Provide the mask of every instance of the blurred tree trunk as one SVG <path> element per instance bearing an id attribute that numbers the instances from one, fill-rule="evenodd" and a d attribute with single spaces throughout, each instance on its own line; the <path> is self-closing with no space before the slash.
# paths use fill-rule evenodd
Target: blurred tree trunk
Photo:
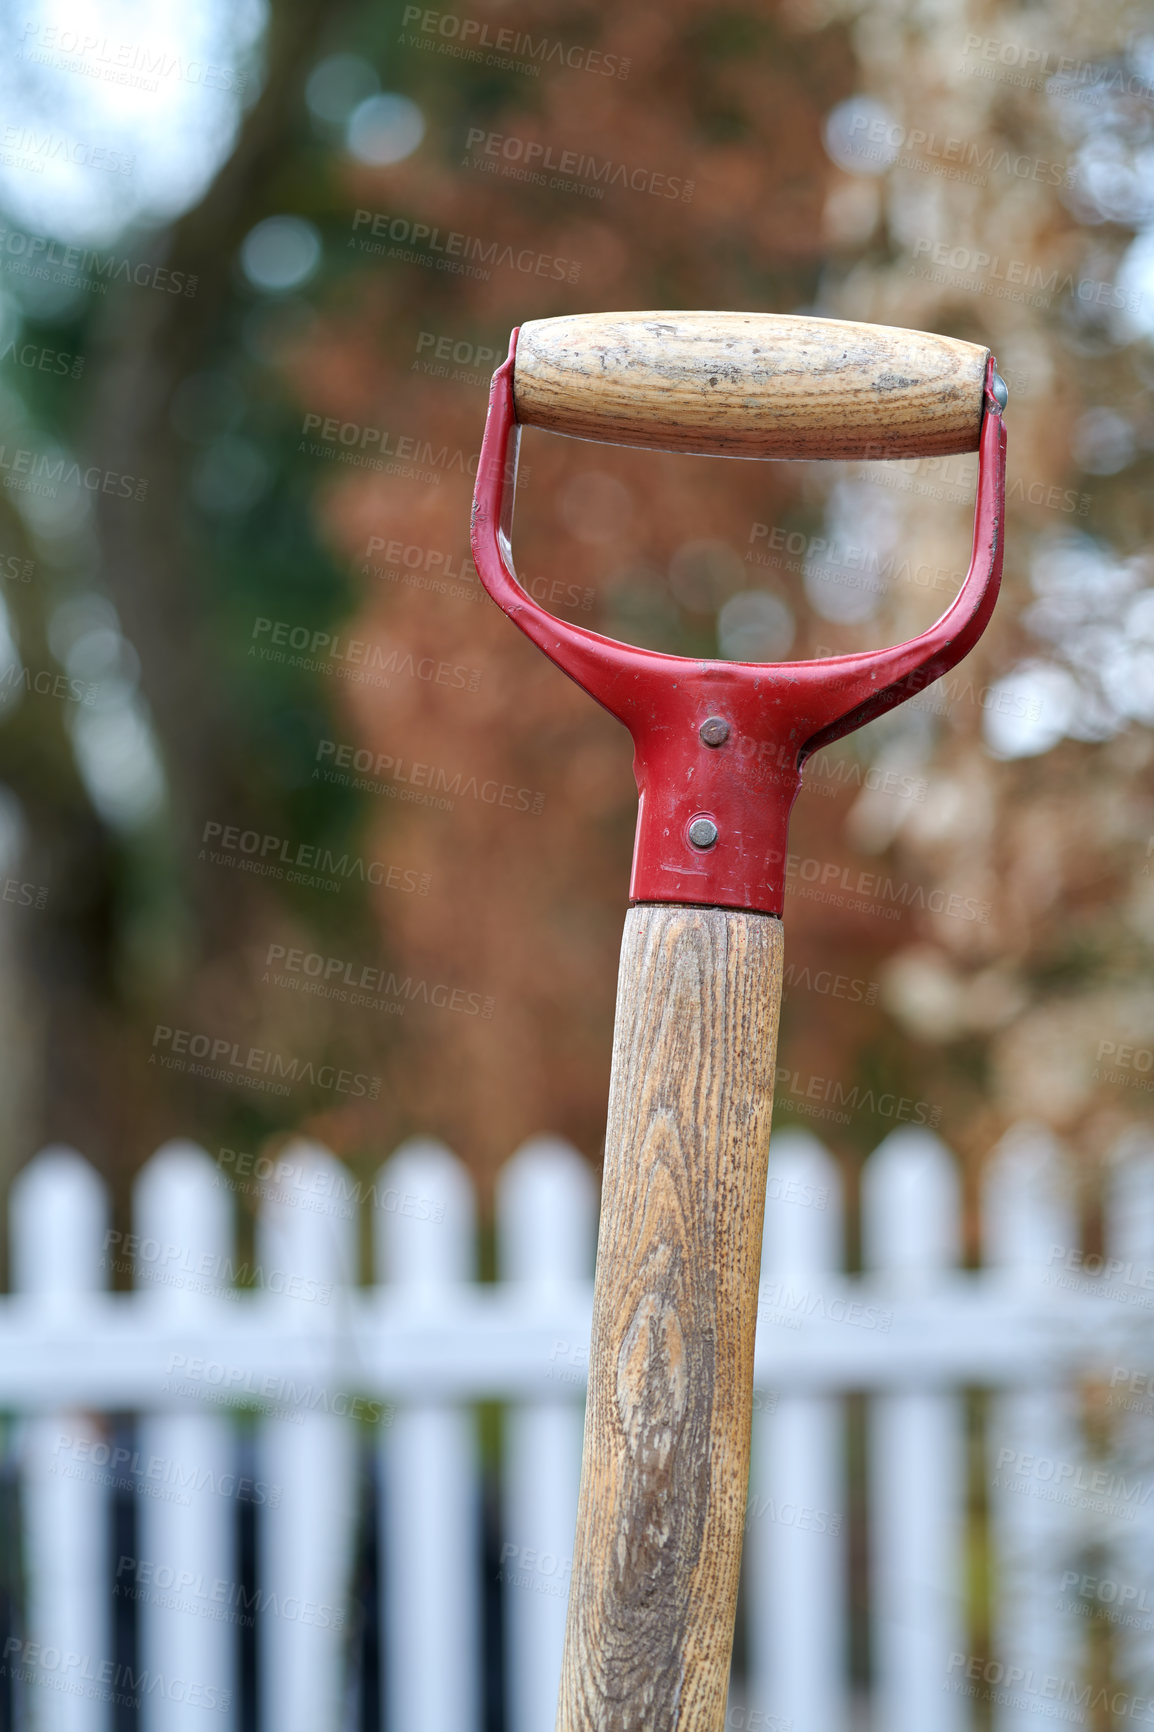
<path id="1" fill-rule="evenodd" d="M 237 746 L 243 736 L 228 679 L 220 677 L 221 649 L 202 552 L 190 536 L 187 497 L 189 455 L 170 423 L 172 397 L 182 380 L 211 364 L 233 334 L 238 247 L 250 227 L 279 207 L 286 136 L 299 117 L 305 81 L 324 35 L 339 23 L 345 8 L 328 0 L 273 0 L 266 39 L 264 84 L 229 157 L 199 204 L 159 240 L 166 267 L 197 277 L 194 298 L 125 285 L 111 295 L 93 332 L 87 389 L 90 413 L 81 448 L 101 468 L 149 481 L 142 503 L 94 495 L 101 579 L 141 660 L 141 684 L 157 734 L 171 794 L 167 852 L 153 849 L 147 871 L 167 881 L 149 888 L 171 930 L 151 957 L 137 957 L 139 979 L 158 988 L 171 984 L 182 963 L 203 967 L 228 956 L 258 921 L 269 892 L 256 878 L 195 870 L 200 831 L 205 819 L 252 821 L 252 769 Z M 126 1138 L 143 1154 L 151 1139 L 177 1129 L 157 1090 L 149 1110 L 148 1005 L 121 1003 L 120 918 L 133 894 L 116 883 L 110 862 L 104 885 L 106 917 L 72 930 L 55 964 L 42 952 L 33 962 L 51 984 L 44 1071 L 45 1135 L 69 1137 L 93 1155 L 123 1158 Z M 73 829 L 55 865 L 66 902 L 80 898 L 108 844 L 95 839 Z"/>

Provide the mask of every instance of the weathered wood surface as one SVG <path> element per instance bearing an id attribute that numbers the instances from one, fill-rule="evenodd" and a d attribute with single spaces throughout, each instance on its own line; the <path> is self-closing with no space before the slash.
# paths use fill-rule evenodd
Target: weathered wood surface
<path id="1" fill-rule="evenodd" d="M 754 1344 L 782 961 L 782 926 L 775 917 L 716 909 L 641 904 L 628 912 L 621 956 L 598 1252 L 582 1476 L 557 1732 L 719 1732 L 724 1722 L 748 1483 Z"/>
<path id="2" fill-rule="evenodd" d="M 520 329 L 514 373 L 515 409 L 519 422 L 586 439 L 655 449 L 750 458 L 891 458 L 976 451 L 980 432 L 987 349 L 933 333 L 805 316 L 701 311 L 578 314 L 528 322 Z"/>

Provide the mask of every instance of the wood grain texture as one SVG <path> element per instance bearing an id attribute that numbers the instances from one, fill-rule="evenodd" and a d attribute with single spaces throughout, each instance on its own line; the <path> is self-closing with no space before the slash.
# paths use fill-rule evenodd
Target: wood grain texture
<path id="1" fill-rule="evenodd" d="M 640 905 L 628 912 L 621 955 L 598 1251 L 581 1490 L 556 1732 L 720 1732 L 724 1722 L 748 1482 L 755 1328 L 782 963 L 782 926 L 774 916 L 681 906 Z"/>
<path id="2" fill-rule="evenodd" d="M 949 337 L 892 327 L 790 315 L 680 311 L 594 314 L 531 321 L 520 327 L 513 375 L 517 421 L 579 438 L 656 449 L 750 458 L 885 458 L 956 453 L 978 449 L 987 349 Z"/>

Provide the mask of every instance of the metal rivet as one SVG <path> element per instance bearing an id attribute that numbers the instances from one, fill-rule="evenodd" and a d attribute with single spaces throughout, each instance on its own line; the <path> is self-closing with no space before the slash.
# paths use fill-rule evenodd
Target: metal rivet
<path id="1" fill-rule="evenodd" d="M 717 841 L 719 832 L 717 826 L 711 818 L 699 817 L 692 822 L 688 828 L 689 840 L 694 847 L 701 850 L 706 850 L 713 847 Z"/>
<path id="2" fill-rule="evenodd" d="M 719 747 L 728 741 L 730 733 L 729 724 L 722 718 L 714 716 L 707 719 L 702 725 L 699 731 L 701 740 L 709 747 Z"/>
<path id="3" fill-rule="evenodd" d="M 1003 411 L 1008 403 L 1009 389 L 1003 378 L 996 371 L 992 377 L 991 391 L 998 405 L 999 411 Z"/>

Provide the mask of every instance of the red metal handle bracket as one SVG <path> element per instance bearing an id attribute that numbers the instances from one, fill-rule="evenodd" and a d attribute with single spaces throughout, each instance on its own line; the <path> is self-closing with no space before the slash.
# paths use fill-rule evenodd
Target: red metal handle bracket
<path id="1" fill-rule="evenodd" d="M 631 730 L 635 748 L 634 767 L 640 798 L 630 895 L 632 901 L 688 903 L 781 914 L 788 822 L 807 756 L 913 696 L 953 667 L 976 643 L 993 612 L 1002 573 L 1006 434 L 989 360 L 980 445 L 973 548 L 967 579 L 946 614 L 917 638 L 879 650 L 801 663 L 759 664 L 690 659 L 637 648 L 561 620 L 532 600 L 513 575 L 511 529 L 519 435 L 512 396 L 517 330 L 513 331 L 508 358 L 494 375 L 473 503 L 472 548 L 481 581 L 499 606 L 551 660 Z M 708 719 L 725 724 L 706 731 L 723 739 L 710 745 L 701 733 Z"/>

